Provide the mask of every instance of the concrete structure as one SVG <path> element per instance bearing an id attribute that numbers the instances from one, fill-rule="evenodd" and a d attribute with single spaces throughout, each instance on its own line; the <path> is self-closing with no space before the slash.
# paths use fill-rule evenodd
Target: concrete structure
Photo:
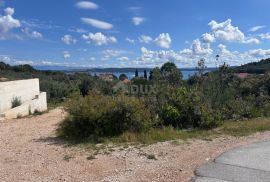
<path id="1" fill-rule="evenodd" d="M 44 92 L 40 92 L 39 81 L 39 79 L 30 79 L 28 80 L 11 81 L 7 82 L 0 82 L 0 117 L 5 118 L 15 118 L 29 115 L 37 111 L 41 112 L 47 110 L 47 102 L 46 93 Z M 18 98 L 21 102 L 22 103 L 19 107 L 12 108 L 12 101 L 16 98 Z"/>
<path id="2" fill-rule="evenodd" d="M 197 178 L 192 181 L 199 182 L 270 182 L 270 141 L 266 141 L 234 149 L 220 156 L 216 160 L 198 168 L 196 171 Z"/>

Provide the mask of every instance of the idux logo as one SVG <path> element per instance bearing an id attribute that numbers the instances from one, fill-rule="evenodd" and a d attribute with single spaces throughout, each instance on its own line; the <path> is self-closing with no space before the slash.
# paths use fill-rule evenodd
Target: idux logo
<path id="1" fill-rule="evenodd" d="M 156 92 L 156 86 L 148 84 L 143 84 L 145 85 L 139 84 L 140 85 L 134 84 L 125 84 L 124 82 L 120 81 L 113 87 L 114 92 L 119 92 L 119 91 L 133 95 L 139 95 L 137 94 L 146 95 L 155 94 Z"/>

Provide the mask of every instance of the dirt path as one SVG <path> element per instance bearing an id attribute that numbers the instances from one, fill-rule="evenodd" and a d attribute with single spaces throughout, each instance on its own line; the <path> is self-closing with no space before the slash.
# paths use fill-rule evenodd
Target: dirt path
<path id="1" fill-rule="evenodd" d="M 55 138 L 54 134 L 57 123 L 63 119 L 64 113 L 59 109 L 55 109 L 46 114 L 39 116 L 14 120 L 4 121 L 0 121 L 0 181 L 10 182 L 17 181 L 100 181 L 108 182 L 115 181 L 129 182 L 136 181 L 187 181 L 193 176 L 193 172 L 196 167 L 214 158 L 223 152 L 234 147 L 258 141 L 270 139 L 270 132 L 260 133 L 245 138 L 221 137 L 215 139 L 211 141 L 199 140 L 191 140 L 187 142 L 168 142 L 160 143 L 145 147 L 137 148 L 131 147 L 122 149 L 111 150 L 109 154 L 98 154 L 94 160 L 86 160 L 90 153 L 74 147 L 66 147 L 64 143 L 59 139 Z M 147 154 L 154 154 L 158 160 L 151 160 L 146 158 Z"/>

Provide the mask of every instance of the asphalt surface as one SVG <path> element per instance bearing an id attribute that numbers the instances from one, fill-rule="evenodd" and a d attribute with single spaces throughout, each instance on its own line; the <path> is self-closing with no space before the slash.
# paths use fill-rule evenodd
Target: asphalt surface
<path id="1" fill-rule="evenodd" d="M 198 168 L 195 172 L 197 177 L 191 181 L 198 182 L 270 182 L 270 141 L 266 141 L 264 142 L 256 143 L 246 146 L 240 148 L 236 148 L 227 152 L 223 154 L 212 162 Z"/>

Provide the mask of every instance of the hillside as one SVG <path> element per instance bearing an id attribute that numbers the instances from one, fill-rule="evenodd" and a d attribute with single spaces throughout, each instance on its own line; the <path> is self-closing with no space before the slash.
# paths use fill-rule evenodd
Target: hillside
<path id="1" fill-rule="evenodd" d="M 266 59 L 264 59 L 258 62 L 254 62 L 243 65 L 240 66 L 235 68 L 235 71 L 239 73 L 240 72 L 244 72 L 256 74 L 262 74 L 268 71 L 270 71 L 270 58 Z"/>

